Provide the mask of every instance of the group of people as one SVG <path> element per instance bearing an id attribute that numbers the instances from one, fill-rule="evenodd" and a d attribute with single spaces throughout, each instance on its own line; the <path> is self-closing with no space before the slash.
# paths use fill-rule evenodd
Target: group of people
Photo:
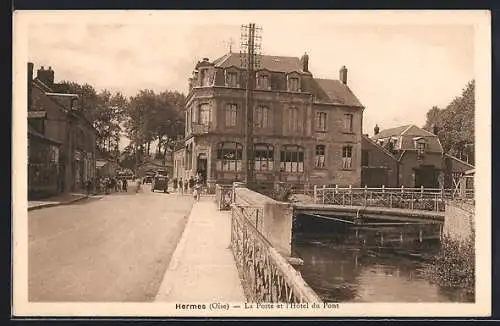
<path id="1" fill-rule="evenodd" d="M 98 192 L 103 193 L 109 194 L 113 190 L 117 192 L 127 192 L 128 188 L 128 182 L 126 178 L 122 177 L 111 177 L 105 176 L 107 177 L 101 177 L 97 179 Z"/>
<path id="2" fill-rule="evenodd" d="M 180 190 L 178 191 L 182 194 L 191 192 L 196 200 L 199 200 L 199 197 L 202 186 L 202 180 L 201 175 L 197 174 L 196 177 L 191 176 L 189 179 L 185 180 L 184 181 L 181 177 L 179 180 L 176 178 L 173 179 L 173 186 L 175 192 L 178 188 Z"/>

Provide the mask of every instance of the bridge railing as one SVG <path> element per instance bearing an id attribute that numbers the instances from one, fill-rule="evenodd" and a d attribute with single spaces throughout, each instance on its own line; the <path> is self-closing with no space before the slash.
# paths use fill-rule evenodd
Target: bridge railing
<path id="1" fill-rule="evenodd" d="M 395 208 L 431 211 L 445 211 L 445 199 L 461 199 L 469 201 L 474 198 L 474 193 L 473 189 L 468 189 L 465 194 L 458 194 L 456 190 L 450 189 L 424 188 L 407 188 L 403 187 L 399 188 L 366 188 L 344 188 L 334 187 L 336 188 L 319 187 L 315 186 L 313 196 L 315 204 L 345 205 L 343 206 L 365 206 Z"/>
<path id="2" fill-rule="evenodd" d="M 232 209 L 231 232 L 231 247 L 247 300 L 251 302 L 283 302 L 290 303 L 313 302 L 322 302 L 316 293 L 306 283 L 301 276 L 271 244 L 262 234 L 259 230 L 262 226 L 258 219 L 263 212 L 261 207 L 244 206 L 233 204 Z"/>

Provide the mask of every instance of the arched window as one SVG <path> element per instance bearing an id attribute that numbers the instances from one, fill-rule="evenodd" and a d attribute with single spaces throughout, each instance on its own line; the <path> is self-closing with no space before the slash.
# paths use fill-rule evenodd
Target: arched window
<path id="1" fill-rule="evenodd" d="M 272 171 L 274 168 L 274 149 L 273 145 L 264 143 L 254 144 L 255 171 Z"/>
<path id="2" fill-rule="evenodd" d="M 280 170 L 286 172 L 295 172 L 302 173 L 304 170 L 304 151 L 303 147 L 296 145 L 284 145 L 281 150 L 280 157 Z"/>
<path id="3" fill-rule="evenodd" d="M 236 142 L 221 142 L 217 144 L 217 157 L 216 166 L 217 170 L 222 171 L 242 171 L 242 156 L 243 146 Z"/>

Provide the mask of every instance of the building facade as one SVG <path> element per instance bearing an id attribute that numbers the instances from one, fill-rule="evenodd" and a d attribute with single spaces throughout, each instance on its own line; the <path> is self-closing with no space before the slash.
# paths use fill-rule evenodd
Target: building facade
<path id="1" fill-rule="evenodd" d="M 43 196 L 72 191 L 80 191 L 84 189 L 86 181 L 94 179 L 96 170 L 95 157 L 96 131 L 92 124 L 80 111 L 78 107 L 78 94 L 54 93 L 53 88 L 59 86 L 54 81 L 54 72 L 51 68 L 47 69 L 42 68 L 38 70 L 37 77 L 33 80 L 33 64 L 28 62 L 28 121 L 29 141 L 28 174 L 29 178 L 28 185 L 28 191 L 33 196 Z M 40 146 L 42 137 L 44 138 L 43 143 L 52 143 L 48 147 Z M 50 190 L 42 185 L 47 182 L 51 185 Z"/>
<path id="2" fill-rule="evenodd" d="M 444 183 L 444 172 L 442 168 L 443 161 L 443 148 L 436 134 L 435 134 L 411 124 L 379 131 L 376 125 L 372 140 L 390 152 L 397 158 L 399 163 L 398 180 L 398 184 L 407 187 L 441 188 Z"/>
<path id="3" fill-rule="evenodd" d="M 369 175 L 370 173 L 363 174 L 362 184 L 373 185 L 372 178 L 377 179 L 377 185 L 387 177 L 386 187 L 401 186 L 415 188 L 423 186 L 427 188 L 439 188 L 452 189 L 458 187 L 460 180 L 466 171 L 475 167 L 472 165 L 444 152 L 435 128 L 433 133 L 413 125 L 406 125 L 380 131 L 377 125 L 374 129 L 374 135 L 371 139 L 367 137 L 362 144 L 364 157 L 363 166 L 384 166 L 389 167 L 387 171 L 397 171 L 396 175 L 377 173 L 376 177 Z M 364 163 L 368 161 L 369 156 L 370 163 Z M 372 159 L 377 160 L 376 164 Z"/>
<path id="4" fill-rule="evenodd" d="M 383 187 L 381 186 L 390 187 L 397 187 L 398 183 L 399 163 L 397 158 L 389 151 L 375 142 L 366 135 L 363 135 L 362 140 L 362 155 L 361 164 L 362 168 L 361 183 L 361 187 Z"/>
<path id="5" fill-rule="evenodd" d="M 314 78 L 308 67 L 309 58 L 306 54 L 300 57 L 259 56 L 260 67 L 255 73 L 256 86 L 253 95 L 253 125 L 254 181 L 263 187 L 271 187 L 278 182 L 285 182 L 297 186 L 330 184 L 359 186 L 361 181 L 361 146 L 363 106 L 347 85 L 347 70 L 344 66 L 340 71 L 339 80 Z M 242 69 L 239 54 L 230 53 L 211 62 L 207 57 L 197 63 L 189 82 L 189 92 L 186 102 L 186 123 L 184 151 L 184 177 L 200 174 L 209 183 L 227 183 L 244 180 L 246 154 L 244 129 L 246 122 L 245 113 L 246 71 Z"/>

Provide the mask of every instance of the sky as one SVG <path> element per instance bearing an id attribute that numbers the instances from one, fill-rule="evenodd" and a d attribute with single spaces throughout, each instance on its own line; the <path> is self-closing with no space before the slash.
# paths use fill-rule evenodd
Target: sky
<path id="1" fill-rule="evenodd" d="M 306 51 L 309 55 L 309 68 L 315 77 L 338 79 L 340 66 L 348 67 L 348 85 L 365 107 L 362 132 L 372 135 L 375 123 L 382 129 L 408 124 L 424 125 L 427 111 L 433 106 L 444 107 L 455 97 L 460 95 L 467 82 L 474 78 L 474 26 L 465 19 L 452 19 L 449 23 L 419 15 L 406 16 L 395 13 L 390 16 L 378 15 L 364 16 L 351 13 L 315 12 L 302 13 L 272 12 L 198 12 L 194 11 L 122 15 L 109 13 L 78 15 L 63 15 L 59 13 L 45 16 L 41 14 L 30 21 L 28 32 L 28 60 L 35 64 L 35 72 L 40 66 L 53 67 L 56 81 L 67 80 L 91 84 L 98 90 L 105 88 L 131 96 L 141 89 L 149 88 L 159 92 L 166 89 L 187 92 L 189 78 L 196 62 L 206 56 L 212 61 L 228 52 L 231 39 L 233 52 L 239 52 L 240 26 L 252 21 L 262 28 L 262 54 L 300 57 Z"/>

